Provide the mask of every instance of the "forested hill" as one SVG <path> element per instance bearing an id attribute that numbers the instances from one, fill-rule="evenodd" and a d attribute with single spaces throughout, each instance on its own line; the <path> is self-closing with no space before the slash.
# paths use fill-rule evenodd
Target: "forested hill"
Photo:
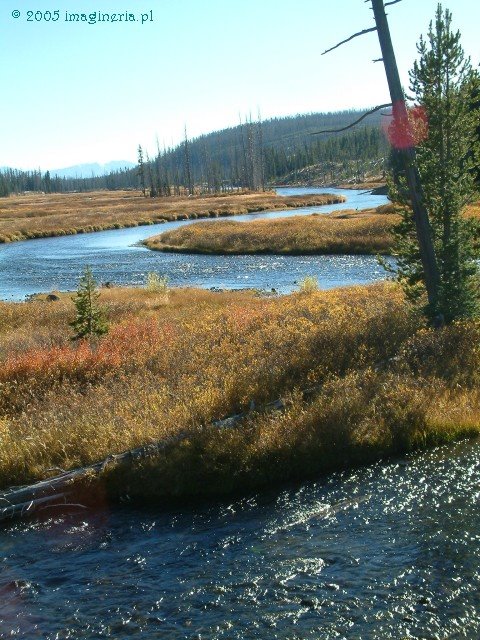
<path id="1" fill-rule="evenodd" d="M 201 157 L 206 147 L 212 161 L 223 165 L 228 164 L 235 153 L 240 153 L 244 144 L 248 145 L 248 137 L 252 127 L 256 133 L 261 133 L 262 141 L 264 148 L 287 154 L 309 147 L 319 141 L 327 139 L 332 134 L 323 134 L 319 136 L 311 135 L 320 131 L 344 128 L 359 118 L 365 111 L 348 110 L 334 113 L 320 113 L 306 114 L 280 118 L 273 118 L 262 122 L 256 121 L 245 121 L 236 126 L 204 135 L 190 141 L 192 160 L 195 160 L 195 156 Z M 382 116 L 378 112 L 367 117 L 361 124 L 379 128 Z M 176 152 L 183 151 L 177 147 Z"/>
<path id="2" fill-rule="evenodd" d="M 302 181 L 312 178 L 331 182 L 355 176 L 359 177 L 374 166 L 380 166 L 388 153 L 388 146 L 381 131 L 381 113 L 376 113 L 369 116 L 354 128 L 343 133 L 311 135 L 319 131 L 343 128 L 359 118 L 365 111 L 351 110 L 333 113 L 315 113 L 253 122 L 249 119 L 233 127 L 203 135 L 191 140 L 186 139 L 174 148 L 156 148 L 155 157 L 151 158 L 140 147 L 140 168 L 112 172 L 105 176 L 81 179 L 62 178 L 39 171 L 25 172 L 10 170 L 0 170 L 0 196 L 13 192 L 30 191 L 56 192 L 101 189 L 142 188 L 156 196 L 185 189 L 191 192 L 199 190 L 217 191 L 234 187 L 259 188 L 275 182 Z"/>
<path id="3" fill-rule="evenodd" d="M 251 188 L 258 187 L 262 177 L 267 182 L 278 182 L 292 173 L 320 163 L 329 172 L 331 182 L 336 178 L 334 169 L 346 163 L 352 165 L 345 168 L 347 173 L 354 173 L 371 161 L 375 161 L 388 155 L 388 147 L 380 127 L 382 115 L 378 112 L 369 116 L 356 127 L 344 133 L 313 135 L 317 132 L 341 129 L 358 119 L 365 112 L 349 110 L 335 113 L 319 113 L 272 119 L 261 122 L 246 121 L 234 127 L 204 135 L 190 141 L 186 141 L 175 149 L 167 152 L 165 159 L 173 173 L 189 164 L 192 181 L 196 183 L 223 180 L 239 184 L 243 181 Z M 244 178 L 250 173 L 250 180 Z"/>

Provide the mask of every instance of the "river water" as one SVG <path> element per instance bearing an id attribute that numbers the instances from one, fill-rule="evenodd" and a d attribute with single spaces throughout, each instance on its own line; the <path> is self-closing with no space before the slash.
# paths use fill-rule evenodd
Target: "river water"
<path id="1" fill-rule="evenodd" d="M 149 250 L 138 243 L 148 237 L 193 222 L 201 224 L 205 220 L 176 222 L 93 233 L 34 240 L 0 245 L 0 299 L 19 300 L 30 294 L 55 290 L 73 290 L 77 288 L 79 278 L 87 264 L 91 266 L 97 281 L 126 285 L 143 285 L 147 273 L 153 270 L 166 277 L 172 286 L 192 286 L 235 289 L 243 288 L 274 289 L 282 293 L 292 291 L 305 276 L 316 276 L 322 288 L 351 284 L 359 284 L 385 278 L 385 272 L 374 256 L 207 256 L 164 253 Z M 241 221 L 328 212 L 347 208 L 360 209 L 377 206 L 387 202 L 386 196 L 373 196 L 361 191 L 317 188 L 278 188 L 280 195 L 300 195 L 312 193 L 339 193 L 347 196 L 347 203 L 289 211 L 265 212 L 228 218 Z"/>
<path id="2" fill-rule="evenodd" d="M 40 521 L 7 524 L 0 529 L 0 638 L 59 639 L 138 638 L 170 640 L 275 640 L 338 639 L 357 640 L 479 638 L 480 629 L 480 443 L 474 442 L 443 448 L 225 502 L 170 509 L 102 508 L 59 515 L 52 511 Z M 378 278 L 374 259 L 322 259 L 259 257 L 255 263 L 222 258 L 180 257 L 150 252 L 133 244 L 157 231 L 154 226 L 1 246 L 3 296 L 19 298 L 38 289 L 71 288 L 85 262 L 91 263 L 100 279 L 135 283 L 154 268 L 169 276 L 171 282 L 227 287 L 263 284 L 287 291 L 301 274 L 318 275 L 323 286 Z M 358 194 L 347 192 L 352 207 Z M 235 279 L 234 263 L 243 280 Z M 176 224 L 159 226 L 159 232 Z"/>
<path id="3" fill-rule="evenodd" d="M 274 640 L 341 639 L 358 640 L 476 638 L 480 636 L 480 444 L 470 443 L 447 447 L 398 460 L 332 475 L 322 479 L 232 501 L 177 510 L 135 510 L 127 508 L 56 517 L 37 523 L 11 525 L 0 532 L 0 638 L 106 638 Z"/>

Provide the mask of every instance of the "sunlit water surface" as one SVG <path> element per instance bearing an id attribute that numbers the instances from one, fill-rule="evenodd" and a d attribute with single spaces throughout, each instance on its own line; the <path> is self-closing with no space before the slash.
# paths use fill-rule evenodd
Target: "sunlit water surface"
<path id="1" fill-rule="evenodd" d="M 73 290 L 77 288 L 78 280 L 86 265 L 90 265 L 98 281 L 126 285 L 139 285 L 144 283 L 147 272 L 155 271 L 167 277 L 171 286 L 193 286 L 230 289 L 251 288 L 267 290 L 273 288 L 282 293 L 292 291 L 305 276 L 316 276 L 321 286 L 327 288 L 350 284 L 359 284 L 385 278 L 385 272 L 374 256 L 209 256 L 163 253 L 146 249 L 140 242 L 153 235 L 190 223 L 203 224 L 204 220 L 175 222 L 93 233 L 17 242 L 0 246 L 0 299 L 21 300 L 28 294 L 58 290 Z M 324 213 L 345 208 L 360 209 L 377 206 L 388 201 L 385 196 L 373 196 L 361 191 L 315 188 L 286 188 L 278 190 L 281 195 L 303 195 L 309 193 L 342 193 L 349 200 L 345 203 L 287 211 L 267 212 L 227 218 L 244 222 L 260 218 L 274 218 L 315 213 Z"/>
<path id="2" fill-rule="evenodd" d="M 91 639 L 101 638 L 218 639 L 404 639 L 478 638 L 480 634 L 480 446 L 475 443 L 445 448 L 402 460 L 332 475 L 324 479 L 216 505 L 201 505 L 176 511 L 101 507 L 95 512 L 79 512 L 35 522 L 8 525 L 0 530 L 0 638 Z M 90 263 L 100 280 L 139 284 L 149 270 L 168 275 L 171 283 L 234 288 L 250 286 L 288 291 L 305 275 L 316 275 L 323 286 L 370 281 L 384 276 L 373 257 L 225 257 L 179 256 L 151 252 L 135 244 L 141 239 L 184 222 L 14 244 L 0 247 L 1 295 L 17 299 L 35 291 L 73 288 L 84 265 Z M 346 191 L 351 208 L 380 205 L 385 200 Z M 266 217 L 262 214 L 238 218 Z"/>
<path id="3" fill-rule="evenodd" d="M 431 451 L 418 456 L 333 475 L 309 483 L 223 503 L 179 510 L 107 509 L 52 518 L 43 523 L 17 524 L 0 531 L 0 638 L 79 638 L 239 639 L 412 639 L 480 638 L 480 445 L 473 443 Z"/>

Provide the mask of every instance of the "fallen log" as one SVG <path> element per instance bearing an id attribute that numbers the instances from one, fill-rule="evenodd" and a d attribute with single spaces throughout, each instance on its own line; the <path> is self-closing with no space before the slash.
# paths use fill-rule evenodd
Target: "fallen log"
<path id="1" fill-rule="evenodd" d="M 67 501 L 75 495 L 74 487 L 82 480 L 90 480 L 99 476 L 107 465 L 135 461 L 152 456 L 195 435 L 196 431 L 189 431 L 180 433 L 172 437 L 118 454 L 111 455 L 98 463 L 64 472 L 47 480 L 43 480 L 31 485 L 10 488 L 0 493 L 0 522 L 31 516 L 35 513 L 48 508 L 57 507 L 72 507 L 87 508 L 87 505 L 77 502 L 73 504 Z M 212 422 L 211 426 L 221 429 L 236 428 L 246 416 L 256 411 L 253 401 L 249 411 Z M 285 403 L 281 398 L 264 406 L 262 412 L 282 411 L 285 407 Z"/>
<path id="2" fill-rule="evenodd" d="M 53 478 L 40 481 L 32 485 L 11 488 L 0 493 L 0 521 L 30 516 L 40 508 L 66 505 L 67 499 L 73 496 L 73 485 L 81 480 L 90 479 L 100 474 L 108 464 L 132 461 L 147 457 L 163 450 L 170 445 L 175 444 L 185 439 L 192 434 L 182 433 L 158 443 L 151 444 L 121 453 L 109 456 L 100 462 L 84 467 L 65 472 Z M 76 503 L 82 508 L 86 505 Z"/>

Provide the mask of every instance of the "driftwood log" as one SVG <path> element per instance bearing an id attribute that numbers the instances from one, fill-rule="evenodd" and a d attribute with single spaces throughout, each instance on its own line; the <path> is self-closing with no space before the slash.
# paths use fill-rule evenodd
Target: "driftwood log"
<path id="1" fill-rule="evenodd" d="M 0 522 L 20 518 L 26 518 L 52 508 L 68 510 L 72 508 L 87 509 L 86 505 L 79 502 L 71 501 L 76 499 L 76 492 L 73 487 L 80 481 L 94 478 L 100 475 L 107 465 L 119 463 L 132 462 L 152 456 L 195 435 L 194 431 L 181 433 L 158 442 L 110 456 L 100 462 L 84 467 L 64 472 L 54 477 L 40 481 L 32 485 L 10 488 L 0 493 Z M 252 403 L 249 412 L 230 416 L 224 419 L 213 422 L 212 427 L 221 429 L 237 427 L 244 418 L 256 409 Z M 285 402 L 280 399 L 266 405 L 262 410 L 267 412 L 280 411 L 285 408 Z"/>

